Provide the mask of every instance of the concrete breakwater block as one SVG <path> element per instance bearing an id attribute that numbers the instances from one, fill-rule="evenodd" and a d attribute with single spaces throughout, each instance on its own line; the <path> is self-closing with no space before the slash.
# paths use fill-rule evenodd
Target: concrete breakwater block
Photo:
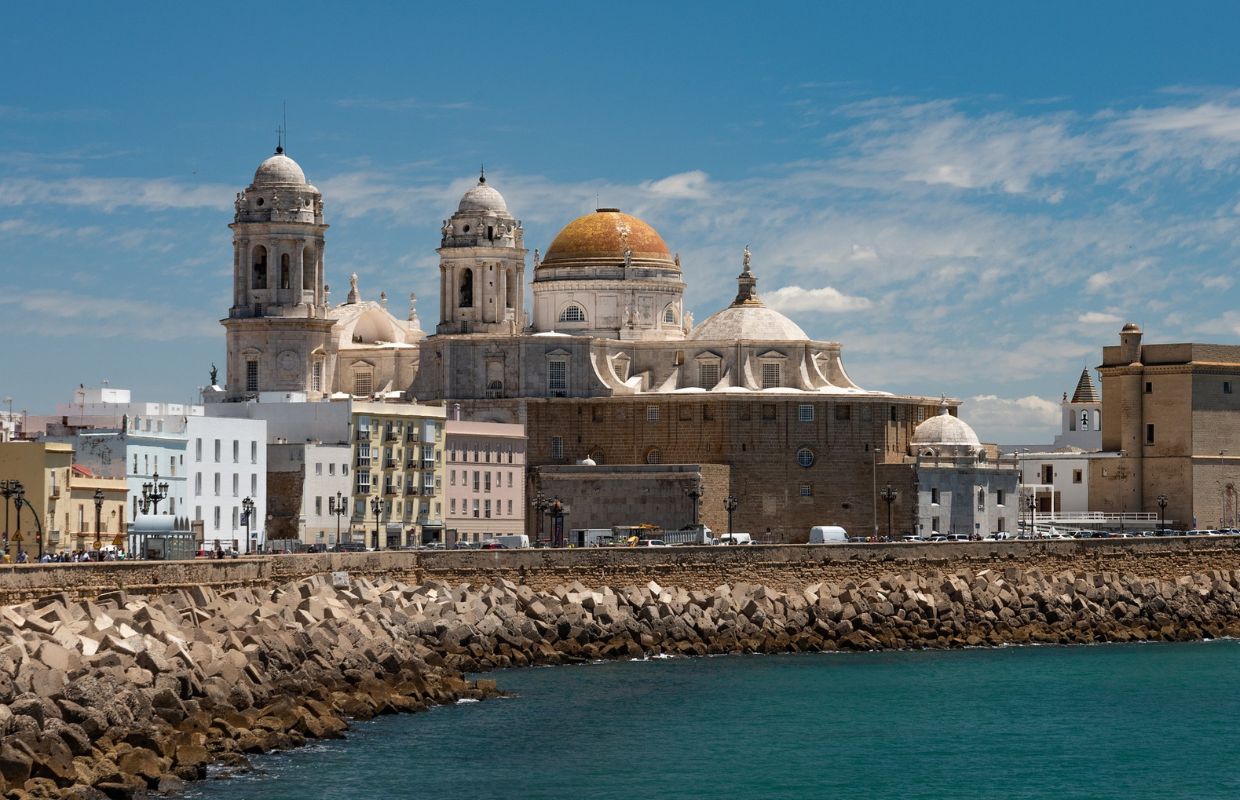
<path id="1" fill-rule="evenodd" d="M 980 646 L 1004 643 L 1175 640 L 1240 634 L 1240 575 L 1228 569 L 1164 578 L 1116 572 L 1008 568 L 943 572 L 933 568 L 862 579 L 816 581 L 786 592 L 756 583 L 721 584 L 709 590 L 658 584 L 590 587 L 574 580 L 541 593 L 505 580 L 484 584 L 428 582 L 417 586 L 357 576 L 318 575 L 274 588 L 241 588 L 218 592 L 196 586 L 145 596 L 113 592 L 83 602 L 61 595 L 0 610 L 0 793 L 44 797 L 130 796 L 204 776 L 208 762 L 243 767 L 251 754 L 343 734 L 350 717 L 363 718 L 498 692 L 493 681 L 466 682 L 462 672 L 660 653 L 693 654 Z"/>

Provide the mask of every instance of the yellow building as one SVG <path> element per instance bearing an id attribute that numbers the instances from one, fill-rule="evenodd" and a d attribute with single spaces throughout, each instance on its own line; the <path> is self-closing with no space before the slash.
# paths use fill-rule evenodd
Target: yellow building
<path id="1" fill-rule="evenodd" d="M 350 424 L 353 453 L 353 508 L 350 528 L 353 540 L 379 550 L 442 541 L 444 528 L 444 432 L 446 416 L 444 407 L 407 403 L 353 402 Z"/>
<path id="2" fill-rule="evenodd" d="M 62 542 L 62 549 L 75 550 L 94 550 L 103 545 L 124 546 L 123 536 L 126 530 L 127 482 L 124 478 L 105 478 L 93 475 L 88 469 L 79 465 L 73 465 L 70 476 L 69 507 L 62 522 L 62 530 L 68 532 L 67 541 Z M 96 499 L 103 501 L 97 505 Z"/>
<path id="3" fill-rule="evenodd" d="M 26 441 L 0 442 L 0 479 L 5 501 L 3 538 L 0 542 L 6 557 L 15 558 L 19 552 L 25 552 L 33 560 L 45 552 L 55 553 L 71 548 L 70 537 L 58 523 L 68 523 L 71 504 L 70 494 L 73 448 L 67 444 Z M 20 495 L 15 492 L 14 481 L 20 484 Z"/>

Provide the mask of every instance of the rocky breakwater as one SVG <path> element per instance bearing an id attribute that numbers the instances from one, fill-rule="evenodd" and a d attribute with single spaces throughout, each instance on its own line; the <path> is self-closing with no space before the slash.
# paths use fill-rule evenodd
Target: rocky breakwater
<path id="1" fill-rule="evenodd" d="M 544 593 L 505 581 L 482 586 L 306 579 L 269 591 L 188 589 L 140 599 L 115 593 L 88 602 L 54 598 L 0 610 L 0 625 L 7 642 L 0 654 L 0 769 L 6 797 L 134 797 L 205 775 L 209 762 L 244 767 L 246 754 L 301 744 L 309 738 L 341 736 L 349 719 L 496 693 L 493 681 L 466 682 L 462 671 L 650 655 L 961 647 L 1034 642 L 1067 644 L 1105 641 L 1184 640 L 1240 634 L 1240 572 L 1217 571 L 1170 580 L 1115 573 L 1042 572 L 1010 568 L 1000 571 L 911 571 L 868 580 L 816 583 L 788 593 L 739 582 L 704 592 L 656 585 L 589 588 L 575 582 Z"/>
<path id="2" fill-rule="evenodd" d="M 414 633 L 423 605 L 444 599 L 435 587 L 417 590 L 399 585 L 353 581 L 336 587 L 322 576 L 266 591 L 190 589 L 142 598 L 115 591 L 86 602 L 51 596 L 29 604 L 0 608 L 0 793 L 7 798 L 125 798 L 146 796 L 149 791 L 175 792 L 185 780 L 205 777 L 210 762 L 234 769 L 247 768 L 247 754 L 300 745 L 309 739 L 342 736 L 349 719 L 418 709 L 464 697 L 481 698 L 494 690 L 493 682 L 468 683 Z"/>

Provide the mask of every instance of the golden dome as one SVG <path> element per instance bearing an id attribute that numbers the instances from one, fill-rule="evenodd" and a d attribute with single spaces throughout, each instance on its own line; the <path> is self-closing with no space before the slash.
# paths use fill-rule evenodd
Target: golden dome
<path id="1" fill-rule="evenodd" d="M 677 268 L 666 244 L 656 230 L 644 221 L 615 209 L 599 209 L 595 212 L 579 217 L 563 228 L 550 245 L 540 266 L 551 267 L 595 264 L 601 261 L 624 262 L 626 249 L 630 251 L 633 262 L 658 262 L 662 266 Z"/>

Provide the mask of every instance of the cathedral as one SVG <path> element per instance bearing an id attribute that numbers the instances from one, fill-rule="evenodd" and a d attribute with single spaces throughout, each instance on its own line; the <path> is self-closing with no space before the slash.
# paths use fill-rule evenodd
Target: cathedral
<path id="1" fill-rule="evenodd" d="M 710 474 L 724 476 L 701 493 L 702 520 L 722 528 L 724 496 L 736 497 L 735 526 L 778 541 L 803 541 L 812 525 L 841 524 L 860 535 L 878 533 L 879 486 L 891 486 L 897 529 L 915 529 L 919 513 L 913 434 L 918 425 L 954 403 L 863 389 L 848 378 L 839 343 L 813 340 L 792 320 L 763 303 L 749 249 L 739 253 L 736 297 L 729 305 L 696 324 L 684 304 L 686 267 L 651 224 L 613 208 L 601 208 L 566 224 L 544 252 L 533 249 L 528 312 L 524 231 L 499 192 L 482 174 L 441 228 L 439 316 L 433 335 L 422 331 L 411 295 L 408 316 L 400 320 L 385 301 L 361 301 L 354 275 L 346 301 L 332 306 L 324 276 L 325 225 L 322 196 L 292 159 L 279 149 L 257 169 L 252 184 L 235 199 L 233 305 L 224 324 L 228 342 L 227 379 L 218 400 L 238 402 L 272 391 L 316 401 L 338 396 L 459 403 L 470 419 L 525 424 L 533 496 L 539 468 L 590 460 L 599 465 L 681 464 L 718 465 Z"/>

